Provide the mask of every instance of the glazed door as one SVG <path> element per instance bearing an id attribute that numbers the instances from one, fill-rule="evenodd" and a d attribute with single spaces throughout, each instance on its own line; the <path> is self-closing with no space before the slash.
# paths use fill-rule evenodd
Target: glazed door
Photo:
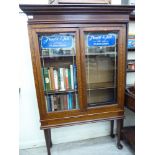
<path id="1" fill-rule="evenodd" d="M 44 29 L 36 29 L 33 35 L 35 42 L 37 43 L 35 47 L 35 61 L 37 73 L 35 81 L 39 82 L 35 85 L 40 89 L 36 89 L 39 101 L 39 108 L 41 112 L 44 116 L 53 116 L 53 114 L 58 117 L 67 116 L 75 114 L 79 112 L 81 107 L 80 103 L 82 103 L 80 82 L 81 77 L 80 70 L 80 64 L 79 41 L 79 30 L 72 28 L 62 28 L 60 29 L 52 28 Z"/>
<path id="2" fill-rule="evenodd" d="M 99 108 L 107 106 L 116 105 L 116 104 L 120 106 L 123 105 L 123 94 L 124 96 L 123 90 L 125 75 L 124 77 L 125 69 L 125 42 L 125 38 L 123 41 L 123 34 L 125 31 L 125 29 L 121 27 L 101 27 L 103 28 L 97 27 L 93 27 L 91 28 L 87 28 L 81 29 L 80 37 L 81 35 L 82 55 L 83 83 L 84 86 L 83 91 L 84 102 L 85 104 L 84 108 L 86 109 L 95 108 Z"/>

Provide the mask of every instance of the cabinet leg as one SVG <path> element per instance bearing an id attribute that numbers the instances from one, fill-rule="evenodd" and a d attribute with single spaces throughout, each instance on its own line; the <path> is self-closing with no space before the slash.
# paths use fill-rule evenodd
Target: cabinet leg
<path id="1" fill-rule="evenodd" d="M 52 147 L 52 143 L 51 136 L 51 130 L 49 128 L 49 132 L 50 142 L 50 147 Z"/>
<path id="2" fill-rule="evenodd" d="M 118 149 L 122 149 L 123 147 L 124 146 L 120 143 L 121 137 L 121 131 L 123 120 L 122 119 L 118 119 L 117 122 L 117 147 Z"/>
<path id="3" fill-rule="evenodd" d="M 115 137 L 114 132 L 114 120 L 111 120 L 111 131 L 110 135 L 113 139 Z"/>
<path id="4" fill-rule="evenodd" d="M 51 155 L 50 147 L 52 146 L 51 137 L 51 133 L 50 129 L 44 129 L 44 132 L 46 144 L 48 155 Z"/>

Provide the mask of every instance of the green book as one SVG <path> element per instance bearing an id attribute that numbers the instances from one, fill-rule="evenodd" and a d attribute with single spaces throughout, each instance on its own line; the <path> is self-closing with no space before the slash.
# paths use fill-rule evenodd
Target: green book
<path id="1" fill-rule="evenodd" d="M 43 71 L 44 74 L 44 78 L 45 90 L 48 91 L 50 90 L 50 84 L 49 75 L 48 68 L 44 68 Z"/>
<path id="2" fill-rule="evenodd" d="M 69 68 L 68 71 L 68 77 L 69 89 L 72 89 L 71 82 L 71 73 Z"/>

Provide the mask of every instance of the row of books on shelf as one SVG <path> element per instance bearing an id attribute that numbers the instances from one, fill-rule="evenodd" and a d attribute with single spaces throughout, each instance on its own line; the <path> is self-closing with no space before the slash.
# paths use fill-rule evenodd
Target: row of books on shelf
<path id="1" fill-rule="evenodd" d="M 44 90 L 47 91 L 51 91 L 49 90 L 56 91 L 62 91 L 73 90 L 77 90 L 77 68 L 75 64 L 72 64 L 67 67 L 63 68 L 61 67 L 57 68 L 53 67 L 48 67 L 48 68 L 46 67 L 42 68 L 42 71 L 44 83 Z"/>
<path id="2" fill-rule="evenodd" d="M 48 112 L 57 111 L 66 110 L 79 109 L 78 98 L 78 94 L 76 93 L 67 93 L 69 94 L 59 95 L 49 95 L 45 96 L 46 100 L 47 113 Z"/>

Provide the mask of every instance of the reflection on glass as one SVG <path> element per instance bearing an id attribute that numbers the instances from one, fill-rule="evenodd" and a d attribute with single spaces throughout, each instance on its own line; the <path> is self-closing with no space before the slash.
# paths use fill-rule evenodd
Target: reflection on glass
<path id="1" fill-rule="evenodd" d="M 86 70 L 87 91 L 87 101 L 88 107 L 101 106 L 101 105 L 114 104 L 116 101 L 116 90 L 117 60 L 117 35 L 116 33 L 88 32 L 89 33 L 85 33 L 85 56 L 86 60 L 85 64 Z"/>
<path id="2" fill-rule="evenodd" d="M 53 34 L 40 34 L 39 36 L 40 50 L 40 54 L 42 69 L 42 77 L 44 88 L 45 98 L 47 110 L 47 112 L 52 112 L 57 111 L 68 110 L 79 109 L 78 96 L 77 74 L 76 58 L 75 39 L 75 34 L 73 33 L 55 33 Z"/>

